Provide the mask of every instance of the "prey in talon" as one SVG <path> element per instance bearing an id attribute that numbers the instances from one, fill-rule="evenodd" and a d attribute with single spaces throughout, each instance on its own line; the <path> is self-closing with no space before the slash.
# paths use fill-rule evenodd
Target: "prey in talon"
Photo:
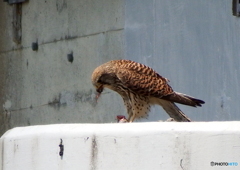
<path id="1" fill-rule="evenodd" d="M 118 123 L 128 123 L 128 121 L 125 116 L 121 115 L 117 115 L 116 117 L 118 121 Z"/>

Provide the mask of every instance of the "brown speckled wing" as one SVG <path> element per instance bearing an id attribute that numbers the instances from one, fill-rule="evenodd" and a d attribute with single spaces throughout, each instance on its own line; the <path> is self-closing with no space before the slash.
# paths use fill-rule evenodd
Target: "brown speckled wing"
<path id="1" fill-rule="evenodd" d="M 140 94 L 144 96 L 152 96 L 160 98 L 167 95 L 172 94 L 173 92 L 172 88 L 168 85 L 167 80 L 161 76 L 152 69 L 142 64 L 138 63 L 128 60 L 119 60 L 114 64 L 116 64 L 118 69 L 117 70 L 116 74 L 117 76 L 127 88 L 131 89 L 134 93 Z"/>

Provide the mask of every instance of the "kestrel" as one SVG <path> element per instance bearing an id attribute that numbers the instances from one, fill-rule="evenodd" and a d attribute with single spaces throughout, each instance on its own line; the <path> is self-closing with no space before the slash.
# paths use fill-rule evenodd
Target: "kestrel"
<path id="1" fill-rule="evenodd" d="M 127 60 L 113 60 L 108 62 L 97 67 L 92 74 L 92 82 L 95 87 L 98 93 L 97 98 L 99 97 L 105 87 L 110 89 L 120 94 L 123 99 L 125 105 L 129 116 L 127 120 L 129 122 L 133 122 L 137 118 L 146 117 L 150 111 L 150 107 L 157 104 L 163 107 L 163 108 L 168 114 L 172 118 L 176 121 L 184 122 L 188 122 L 192 121 L 175 105 L 175 102 L 186 105 L 195 107 L 200 106 L 206 102 L 199 99 L 180 93 L 174 91 L 168 83 L 168 79 L 161 76 L 155 71 L 151 68 L 142 64 L 133 61 Z"/>

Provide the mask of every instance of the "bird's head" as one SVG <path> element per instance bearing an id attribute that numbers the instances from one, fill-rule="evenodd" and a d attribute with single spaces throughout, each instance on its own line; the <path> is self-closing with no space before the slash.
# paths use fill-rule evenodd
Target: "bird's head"
<path id="1" fill-rule="evenodd" d="M 98 99 L 100 96 L 105 87 L 109 87 L 113 82 L 112 75 L 111 67 L 107 66 L 109 65 L 104 64 L 100 66 L 95 69 L 92 74 L 92 83 L 95 88 L 96 88 L 96 92 L 98 93 L 96 97 Z"/>

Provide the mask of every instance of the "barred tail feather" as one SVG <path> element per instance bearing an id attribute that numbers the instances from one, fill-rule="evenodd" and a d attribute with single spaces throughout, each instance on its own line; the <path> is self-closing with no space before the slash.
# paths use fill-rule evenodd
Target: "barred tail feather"
<path id="1" fill-rule="evenodd" d="M 178 103 L 186 105 L 195 107 L 199 106 L 201 107 L 205 102 L 199 99 L 193 98 L 195 97 L 188 96 L 188 95 L 176 92 L 173 92 L 175 93 L 162 97 L 162 99 L 167 100 L 169 101 Z"/>

